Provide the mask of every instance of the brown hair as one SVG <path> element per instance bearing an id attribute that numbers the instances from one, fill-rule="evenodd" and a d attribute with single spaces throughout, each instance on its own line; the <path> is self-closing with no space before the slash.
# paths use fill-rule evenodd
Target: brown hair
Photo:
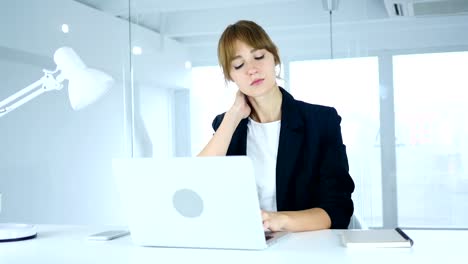
<path id="1" fill-rule="evenodd" d="M 241 20 L 233 24 L 229 25 L 224 31 L 221 36 L 218 43 L 218 60 L 221 67 L 226 81 L 232 81 L 230 74 L 231 63 L 235 55 L 235 45 L 236 41 L 240 41 L 256 49 L 265 49 L 274 55 L 275 65 L 279 65 L 281 63 L 278 50 L 276 46 L 262 27 L 254 22 L 245 20 Z"/>

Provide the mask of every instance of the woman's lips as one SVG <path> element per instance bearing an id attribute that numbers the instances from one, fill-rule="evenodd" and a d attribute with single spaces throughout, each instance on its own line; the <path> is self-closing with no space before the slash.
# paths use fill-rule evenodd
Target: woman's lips
<path id="1" fill-rule="evenodd" d="M 265 79 L 263 79 L 257 79 L 255 80 L 249 85 L 254 86 L 261 84 L 264 80 Z"/>

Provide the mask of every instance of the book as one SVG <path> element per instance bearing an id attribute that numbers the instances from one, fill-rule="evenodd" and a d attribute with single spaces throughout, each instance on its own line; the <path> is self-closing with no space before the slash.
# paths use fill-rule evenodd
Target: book
<path id="1" fill-rule="evenodd" d="M 399 228 L 393 229 L 387 229 L 365 230 L 345 230 L 342 235 L 342 241 L 344 245 L 349 248 L 408 248 L 413 246 L 413 241 L 404 231 Z"/>

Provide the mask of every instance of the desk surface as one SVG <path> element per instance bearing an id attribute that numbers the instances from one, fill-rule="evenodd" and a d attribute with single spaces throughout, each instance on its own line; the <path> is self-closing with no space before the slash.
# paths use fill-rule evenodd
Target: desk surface
<path id="1" fill-rule="evenodd" d="M 412 248 L 358 249 L 349 249 L 342 246 L 340 236 L 341 230 L 326 230 L 309 232 L 295 233 L 264 251 L 234 250 L 186 249 L 145 247 L 141 247 L 133 245 L 129 236 L 105 242 L 86 240 L 88 235 L 114 228 L 74 226 L 62 226 L 38 225 L 38 238 L 31 240 L 6 243 L 0 243 L 0 264 L 31 263 L 45 263 L 49 264 L 58 263 L 78 263 L 82 264 L 91 263 L 182 263 L 186 264 L 199 263 L 237 263 L 244 264 L 257 262 L 270 264 L 281 263 L 371 263 L 419 263 L 466 263 L 468 256 L 468 231 L 422 230 L 407 230 L 408 235 L 416 242 Z"/>

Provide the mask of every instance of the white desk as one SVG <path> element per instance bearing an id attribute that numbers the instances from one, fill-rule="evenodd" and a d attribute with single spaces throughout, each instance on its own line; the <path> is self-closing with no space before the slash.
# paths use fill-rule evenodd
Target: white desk
<path id="1" fill-rule="evenodd" d="M 342 246 L 340 240 L 340 230 L 327 230 L 292 234 L 287 238 L 267 249 L 262 251 L 187 249 L 139 247 L 132 244 L 129 236 L 106 242 L 89 241 L 85 239 L 89 234 L 112 229 L 104 227 L 60 226 L 38 225 L 38 238 L 30 240 L 6 243 L 0 243 L 0 264 L 33 263 L 42 263 L 46 264 L 63 263 L 71 264 L 76 263 L 84 264 L 91 263 L 143 263 L 182 263 L 186 264 L 199 263 L 215 263 L 219 264 L 230 263 L 248 264 L 253 263 L 271 264 L 280 263 L 316 263 L 320 264 L 331 263 L 375 263 L 379 264 L 388 263 L 396 264 L 405 263 L 440 263 L 444 264 L 455 263 L 468 263 L 468 231 L 435 231 L 412 230 L 406 231 L 415 242 L 412 249 L 349 249 Z"/>

